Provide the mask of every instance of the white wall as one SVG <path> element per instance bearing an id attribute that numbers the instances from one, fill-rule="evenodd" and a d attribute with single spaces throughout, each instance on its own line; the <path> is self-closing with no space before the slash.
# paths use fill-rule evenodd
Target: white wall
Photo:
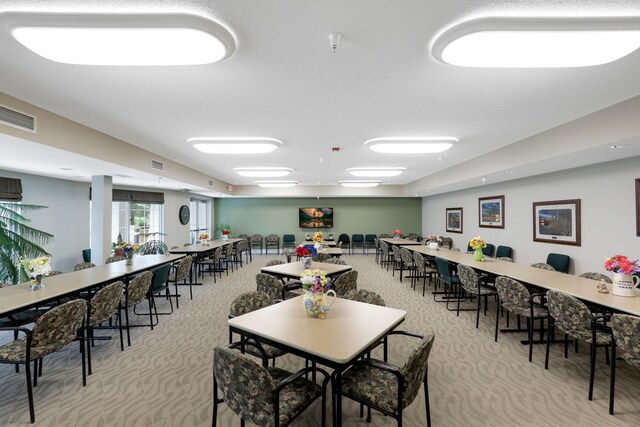
<path id="1" fill-rule="evenodd" d="M 35 212 L 27 212 L 26 215 L 31 221 L 29 225 L 54 235 L 54 241 L 44 247 L 52 256 L 52 268 L 56 270 L 72 271 L 75 264 L 82 261 L 82 249 L 89 247 L 90 235 L 90 218 L 89 183 L 71 181 L 0 170 L 0 176 L 21 179 L 23 190 L 23 203 L 47 206 L 49 208 Z M 189 225 L 181 225 L 178 216 L 179 207 L 184 204 L 188 205 L 192 195 L 180 191 L 126 187 L 130 189 L 145 191 L 163 191 L 165 195 L 164 213 L 165 241 L 169 247 L 176 245 L 180 246 L 189 241 Z M 204 200 L 213 200 L 203 196 L 196 196 Z M 113 188 L 125 188 L 120 185 Z"/>
<path id="2" fill-rule="evenodd" d="M 566 254 L 572 258 L 570 273 L 581 274 L 588 271 L 607 273 L 603 267 L 604 259 L 615 254 L 621 254 L 640 259 L 640 237 L 636 237 L 635 198 L 635 179 L 640 177 L 640 158 L 629 159 L 528 178 L 423 198 L 423 235 L 434 233 L 452 238 L 455 246 L 465 252 L 469 239 L 480 234 L 490 244 L 511 246 L 514 251 L 514 261 L 523 264 L 545 261 L 548 253 L 552 252 Z M 558 200 L 581 199 L 581 223 L 582 243 L 580 247 L 567 245 L 533 242 L 533 202 Z M 478 228 L 478 197 L 505 195 L 505 229 Z M 463 207 L 463 234 L 445 233 L 445 208 Z"/>

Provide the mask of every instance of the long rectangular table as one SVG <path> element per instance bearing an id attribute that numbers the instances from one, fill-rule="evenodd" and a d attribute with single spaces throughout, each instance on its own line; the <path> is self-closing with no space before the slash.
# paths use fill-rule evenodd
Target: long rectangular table
<path id="1" fill-rule="evenodd" d="M 599 293 L 596 287 L 598 281 L 568 274 L 540 269 L 525 265 L 503 261 L 487 257 L 484 262 L 474 261 L 473 255 L 445 249 L 429 249 L 426 245 L 406 246 L 406 248 L 430 257 L 440 257 L 455 263 L 469 266 L 475 269 L 498 276 L 507 276 L 524 283 L 530 284 L 541 288 L 557 290 L 574 296 L 578 299 L 592 303 L 617 311 L 640 316 L 640 298 L 615 295 L 611 293 L 607 294 Z"/>
<path id="2" fill-rule="evenodd" d="M 176 248 L 170 249 L 170 254 L 181 254 L 193 256 L 196 259 L 201 259 L 217 249 L 217 248 L 235 244 L 243 240 L 240 238 L 230 238 L 225 240 L 221 239 L 213 240 L 206 244 L 199 243 Z M 190 285 L 202 285 L 202 283 L 197 282 L 194 278 L 195 260 L 191 267 L 190 276 Z"/>
<path id="3" fill-rule="evenodd" d="M 261 272 L 273 275 L 282 278 L 288 278 L 299 279 L 305 268 L 302 261 L 294 261 L 294 262 L 265 267 L 261 267 Z M 352 270 L 352 266 L 327 263 L 317 262 L 312 262 L 309 268 L 324 271 L 327 277 L 332 277 L 337 276 L 347 271 Z"/>
<path id="4" fill-rule="evenodd" d="M 384 238 L 379 238 L 380 241 L 383 241 L 391 245 L 397 245 L 395 246 L 406 245 L 404 246 L 411 245 L 421 245 L 421 242 L 420 242 L 413 240 L 406 239 Z"/>
<path id="5" fill-rule="evenodd" d="M 146 255 L 133 257 L 133 265 L 126 266 L 126 261 L 121 261 L 44 278 L 43 281 L 44 287 L 37 290 L 30 290 L 28 282 L 7 287 L 0 289 L 0 316 L 6 315 L 43 304 L 56 299 L 60 298 L 107 283 L 125 279 L 130 276 L 167 263 L 172 263 L 184 257 L 184 255 Z"/>
<path id="6" fill-rule="evenodd" d="M 341 388 L 341 373 L 356 360 L 365 354 L 378 344 L 381 339 L 403 322 L 407 313 L 403 310 L 363 303 L 337 298 L 325 319 L 309 318 L 303 308 L 302 297 L 297 297 L 228 320 L 229 331 L 282 349 L 288 352 L 311 360 L 334 369 L 336 390 Z M 336 399 L 334 426 L 342 426 L 341 412 L 342 404 L 341 399 Z"/>

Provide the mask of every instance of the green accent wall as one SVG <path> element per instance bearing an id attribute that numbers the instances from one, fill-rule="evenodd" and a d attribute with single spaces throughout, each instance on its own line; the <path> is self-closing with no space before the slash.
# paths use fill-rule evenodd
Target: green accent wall
<path id="1" fill-rule="evenodd" d="M 415 233 L 422 234 L 422 198 L 323 198 L 319 200 L 315 198 L 216 198 L 214 205 L 214 214 L 215 224 L 222 223 L 231 225 L 232 235 L 244 234 L 251 235 L 256 233 L 265 236 L 272 233 L 281 236 L 285 234 L 295 234 L 297 243 L 304 240 L 305 233 L 317 230 L 309 228 L 299 228 L 298 207 L 332 207 L 334 211 L 334 227 L 323 231 L 332 231 L 336 239 L 343 232 L 350 236 L 355 233 L 370 234 L 392 233 L 396 229 L 400 229 L 403 234 Z"/>

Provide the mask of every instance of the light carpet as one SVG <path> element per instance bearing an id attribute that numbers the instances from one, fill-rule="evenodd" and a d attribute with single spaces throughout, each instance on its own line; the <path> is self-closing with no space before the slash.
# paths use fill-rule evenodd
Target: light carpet
<path id="1" fill-rule="evenodd" d="M 433 331 L 436 337 L 430 360 L 429 381 L 432 423 L 438 426 L 640 426 L 640 409 L 637 398 L 640 388 L 640 372 L 619 361 L 617 373 L 616 416 L 608 415 L 609 368 L 604 364 L 604 351 L 600 351 L 596 373 L 594 401 L 587 401 L 589 366 L 587 345 L 582 344 L 577 354 L 570 350 L 569 358 L 565 360 L 561 344 L 551 348 L 550 370 L 544 370 L 544 345 L 534 346 L 533 364 L 527 361 L 527 347 L 519 342 L 526 334 L 500 334 L 497 344 L 493 339 L 495 308 L 492 303 L 487 316 L 481 316 L 480 329 L 475 329 L 475 312 L 461 312 L 459 317 L 445 309 L 444 304 L 434 302 L 430 290 L 423 299 L 421 287 L 413 291 L 408 280 L 403 283 L 376 264 L 372 255 L 344 255 L 344 259 L 359 272 L 358 286 L 378 292 L 389 306 L 407 310 L 408 314 L 400 329 L 421 333 Z M 103 330 L 96 334 L 113 336 L 112 341 L 98 341 L 93 351 L 93 375 L 88 378 L 86 387 L 81 386 L 80 356 L 76 342 L 60 352 L 45 358 L 43 375 L 34 391 L 36 425 L 48 426 L 208 426 L 212 421 L 212 349 L 228 341 L 227 316 L 231 301 L 241 292 L 255 290 L 255 276 L 268 260 L 283 257 L 276 255 L 254 255 L 253 262 L 213 283 L 213 277 L 205 276 L 203 286 L 194 287 L 194 300 L 188 299 L 188 288 L 181 288 L 180 308 L 169 316 L 162 316 L 156 329 L 136 328 L 132 329 L 132 346 L 120 352 L 117 331 Z M 23 371 L 16 375 L 13 365 L 0 365 L 0 426 L 29 426 L 26 384 Z M 426 425 L 423 390 L 404 413 L 405 426 Z M 344 426 L 368 425 L 359 416 L 359 404 L 343 399 Z M 316 402 L 292 426 L 319 426 L 320 402 Z M 389 360 L 400 364 L 409 348 L 409 342 L 394 338 Z M 222 403 L 218 417 L 218 426 L 239 426 L 239 418 Z M 289 355 L 278 359 L 277 366 L 291 370 L 302 368 L 305 362 Z M 395 426 L 395 420 L 374 411 L 371 426 Z M 12 334 L 3 333 L 0 340 L 12 340 Z M 160 301 L 161 309 L 169 305 Z M 134 320 L 143 323 L 147 317 Z"/>

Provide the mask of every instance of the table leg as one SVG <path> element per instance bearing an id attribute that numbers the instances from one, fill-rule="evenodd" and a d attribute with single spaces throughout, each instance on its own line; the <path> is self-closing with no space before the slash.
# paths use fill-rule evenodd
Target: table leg
<path id="1" fill-rule="evenodd" d="M 341 388 L 341 369 L 339 368 L 335 370 L 336 375 L 335 378 L 335 388 L 334 393 L 335 397 L 334 418 L 334 427 L 342 427 L 342 397 L 340 392 Z"/>

